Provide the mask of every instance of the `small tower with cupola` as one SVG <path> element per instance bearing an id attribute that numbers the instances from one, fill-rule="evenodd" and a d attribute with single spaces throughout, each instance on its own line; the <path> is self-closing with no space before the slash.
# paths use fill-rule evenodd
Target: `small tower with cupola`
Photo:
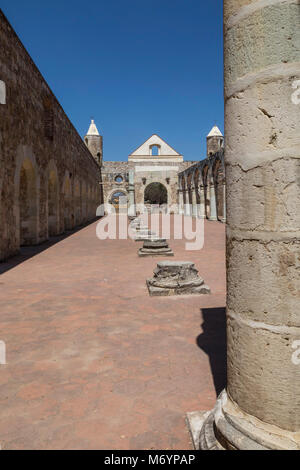
<path id="1" fill-rule="evenodd" d="M 88 131 L 84 139 L 86 145 L 95 159 L 101 168 L 102 165 L 103 155 L 103 139 L 101 135 L 99 133 L 96 125 L 94 121 L 95 120 L 91 120 L 91 123 Z"/>

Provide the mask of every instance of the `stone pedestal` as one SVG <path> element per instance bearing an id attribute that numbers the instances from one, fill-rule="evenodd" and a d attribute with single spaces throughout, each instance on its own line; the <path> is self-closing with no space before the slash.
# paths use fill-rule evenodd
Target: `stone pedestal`
<path id="1" fill-rule="evenodd" d="M 155 236 L 156 234 L 153 232 L 149 230 L 141 230 L 137 231 L 137 236 L 136 234 L 135 241 L 138 242 L 144 242 L 149 240 Z"/>
<path id="2" fill-rule="evenodd" d="M 139 250 L 138 254 L 140 257 L 153 256 L 174 256 L 174 254 L 171 248 L 170 248 L 166 239 L 152 238 L 148 239 L 150 240 L 145 241 L 143 247 Z"/>
<path id="3" fill-rule="evenodd" d="M 154 277 L 147 280 L 147 284 L 150 296 L 161 296 L 182 295 L 209 294 L 210 290 L 208 286 L 206 286 L 203 279 L 199 275 L 194 263 L 183 261 L 163 261 L 158 264 L 154 272 Z"/>

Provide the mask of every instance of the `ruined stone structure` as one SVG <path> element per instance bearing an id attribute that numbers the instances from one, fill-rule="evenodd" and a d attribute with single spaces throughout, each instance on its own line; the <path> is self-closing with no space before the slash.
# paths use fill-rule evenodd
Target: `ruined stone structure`
<path id="1" fill-rule="evenodd" d="M 95 217 L 97 207 L 101 201 L 99 164 L 102 158 L 102 144 L 97 136 L 87 136 L 91 153 L 78 134 L 5 17 L 0 11 L 0 204 L 0 261 L 17 253 L 21 245 L 31 245 L 40 243 L 52 236 L 57 235 L 87 222 Z"/>
<path id="2" fill-rule="evenodd" d="M 165 204 L 169 207 L 177 205 L 178 199 L 178 172 L 191 165 L 193 162 L 183 162 L 183 156 L 177 152 L 162 139 L 156 135 L 152 135 L 148 140 L 129 155 L 128 162 L 103 162 L 103 173 L 102 171 L 104 199 L 106 204 L 113 203 L 112 199 L 114 195 L 126 197 L 127 201 L 138 206 L 146 204 Z M 155 188 L 158 184 L 161 188 L 160 194 L 165 194 L 164 200 L 151 200 L 151 194 L 155 194 Z M 135 216 L 135 213 L 129 215 Z M 154 187 L 154 191 L 150 190 Z"/>
<path id="3" fill-rule="evenodd" d="M 179 197 L 179 207 L 180 213 L 185 213 L 185 215 L 191 215 L 195 217 L 226 222 L 226 199 L 225 194 L 226 190 L 225 181 L 224 150 L 224 139 L 219 129 L 215 125 L 207 137 L 207 158 L 191 166 L 179 174 L 179 181 L 178 185 Z"/>
<path id="4" fill-rule="evenodd" d="M 204 415 L 202 425 L 200 416 L 197 443 L 203 449 L 300 449 L 300 368 L 296 353 L 300 338 L 299 292 L 300 204 L 300 102 L 299 98 L 300 72 L 300 5 L 298 0 L 277 1 L 224 0 L 225 47 L 225 121 L 226 143 L 225 152 L 227 187 L 227 281 L 228 385 L 218 401 L 214 412 Z"/>
<path id="5" fill-rule="evenodd" d="M 150 205 L 165 205 L 170 210 L 200 217 L 206 217 L 212 220 L 219 220 L 225 222 L 226 218 L 225 195 L 225 181 L 224 158 L 224 139 L 219 129 L 215 125 L 207 137 L 207 159 L 200 162 L 184 162 L 183 157 L 157 135 L 153 135 L 128 157 L 128 162 L 103 162 L 102 176 L 104 199 L 106 204 L 114 203 L 114 197 L 124 197 L 131 209 L 133 205 L 141 206 L 145 204 L 148 209 Z M 135 217 L 135 208 L 130 216 Z"/>

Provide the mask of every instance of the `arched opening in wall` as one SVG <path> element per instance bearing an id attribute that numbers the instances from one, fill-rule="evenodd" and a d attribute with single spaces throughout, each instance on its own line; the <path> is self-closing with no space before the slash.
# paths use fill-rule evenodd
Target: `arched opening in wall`
<path id="1" fill-rule="evenodd" d="M 115 191 L 112 195 L 110 199 L 109 203 L 113 205 L 116 211 L 116 212 L 123 213 L 127 213 L 128 199 L 126 194 L 122 191 Z"/>
<path id="2" fill-rule="evenodd" d="M 48 231 L 49 237 L 58 235 L 58 202 L 59 198 L 58 193 L 58 186 L 57 175 L 55 171 L 51 170 L 49 174 L 48 185 Z"/>
<path id="3" fill-rule="evenodd" d="M 160 154 L 160 146 L 158 145 L 154 145 L 150 146 L 150 154 L 153 156 L 159 156 Z"/>
<path id="4" fill-rule="evenodd" d="M 20 245 L 23 246 L 33 245 L 37 243 L 38 237 L 38 233 L 37 220 L 38 216 L 37 203 L 38 199 L 37 188 L 37 176 L 30 159 L 25 159 L 22 166 L 20 174 L 19 193 L 20 226 Z"/>
<path id="5" fill-rule="evenodd" d="M 146 187 L 144 194 L 144 204 L 147 205 L 167 205 L 168 203 L 168 193 L 166 187 L 162 184 L 158 182 L 153 182 Z"/>
<path id="6" fill-rule="evenodd" d="M 72 200 L 72 196 L 71 181 L 69 177 L 70 176 L 66 176 L 64 184 L 64 226 L 65 230 L 72 230 L 73 226 L 73 220 L 74 216 L 73 215 Z"/>

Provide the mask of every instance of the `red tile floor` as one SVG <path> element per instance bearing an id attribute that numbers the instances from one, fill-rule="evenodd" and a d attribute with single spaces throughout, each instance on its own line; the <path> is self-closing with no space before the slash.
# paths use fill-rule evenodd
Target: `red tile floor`
<path id="1" fill-rule="evenodd" d="M 141 244 L 128 240 L 98 240 L 95 235 L 96 222 L 78 231 L 37 247 L 23 249 L 22 254 L 0 265 L 0 340 L 5 341 L 7 350 L 7 365 L 0 365 L 0 446 L 4 449 L 191 449 L 191 442 L 185 422 L 185 412 L 212 409 L 217 395 L 225 385 L 225 228 L 222 223 L 205 221 L 205 247 L 200 251 L 185 251 L 185 242 L 181 240 L 169 241 L 175 253 L 175 260 L 192 260 L 212 290 L 212 295 L 183 297 L 150 298 L 145 283 L 146 278 L 151 276 L 159 258 L 138 258 L 137 251 Z"/>

